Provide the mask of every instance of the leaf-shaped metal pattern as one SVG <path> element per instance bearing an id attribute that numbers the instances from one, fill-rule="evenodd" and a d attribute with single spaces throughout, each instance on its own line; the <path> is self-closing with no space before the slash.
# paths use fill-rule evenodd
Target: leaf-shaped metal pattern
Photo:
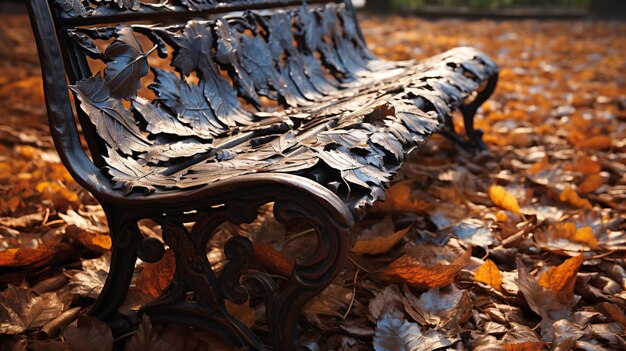
<path id="1" fill-rule="evenodd" d="M 148 73 L 149 66 L 147 60 L 148 53 L 144 53 L 140 43 L 130 27 L 124 27 L 119 30 L 117 39 L 108 47 L 104 53 L 104 57 L 108 62 L 104 76 L 112 96 L 116 98 L 129 98 L 135 96 L 137 91 L 141 87 L 140 79 Z"/>
<path id="2" fill-rule="evenodd" d="M 205 21 L 195 21 L 165 26 L 132 25 L 113 27 L 71 29 L 69 36 L 87 57 L 102 59 L 107 66 L 104 72 L 78 82 L 73 88 L 80 102 L 80 107 L 90 118 L 108 151 L 104 157 L 111 180 L 127 192 L 140 189 L 163 192 L 197 187 L 244 174 L 270 172 L 287 172 L 310 178 L 330 188 L 358 213 L 384 195 L 384 189 L 410 153 L 416 150 L 432 134 L 444 130 L 450 135 L 451 112 L 464 106 L 470 95 L 479 104 L 492 92 L 490 86 L 497 74 L 496 64 L 479 51 L 469 48 L 458 48 L 421 62 L 388 62 L 377 59 L 366 47 L 351 14 L 343 4 L 329 4 L 267 11 L 249 11 Z M 169 4 L 197 11 L 222 5 L 220 1 L 180 0 Z M 136 2 L 112 0 L 105 2 L 132 12 Z M 102 54 L 95 41 L 109 41 Z M 146 50 L 151 45 L 158 50 L 158 57 Z M 76 11 L 68 4 L 65 11 Z"/>

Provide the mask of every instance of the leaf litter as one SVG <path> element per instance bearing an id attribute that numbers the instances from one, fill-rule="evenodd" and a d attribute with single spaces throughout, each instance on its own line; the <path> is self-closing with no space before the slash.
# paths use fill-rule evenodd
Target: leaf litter
<path id="1" fill-rule="evenodd" d="M 626 350 L 626 165 L 626 98 L 625 25 L 578 21 L 429 21 L 408 17 L 368 17 L 362 27 L 374 54 L 393 60 L 425 58 L 458 45 L 474 45 L 490 54 L 502 66 L 497 93 L 480 109 L 476 125 L 483 130 L 489 153 L 468 154 L 436 135 L 408 162 L 387 194 L 387 201 L 376 205 L 356 230 L 348 264 L 334 282 L 305 308 L 298 330 L 309 349 L 336 350 L 431 350 L 435 349 L 514 350 Z M 108 275 L 110 241 L 103 211 L 61 165 L 48 133 L 36 52 L 25 14 L 1 15 L 0 44 L 14 48 L 9 56 L 0 52 L 0 108 L 4 114 L 0 132 L 0 330 L 0 346 L 15 350 L 111 350 L 114 343 L 125 350 L 230 350 L 217 336 L 176 326 L 154 325 L 145 317 L 133 334 L 114 337 L 108 325 L 83 314 L 100 292 Z M 254 238 L 256 252 L 253 268 L 269 271 L 279 282 L 290 276 L 295 258 L 308 253 L 316 240 L 308 228 L 284 228 L 273 219 L 270 205 L 260 210 L 256 222 L 242 226 L 222 225 L 206 251 L 212 266 L 219 271 L 225 260 L 220 248 L 233 234 Z M 132 287 L 124 307 L 131 312 L 166 289 L 176 267 L 170 252 L 157 264 L 137 263 Z M 242 305 L 228 305 L 229 311 L 262 334 L 266 329 L 262 304 L 250 301 Z M 154 223 L 141 222 L 143 235 L 160 238 L 160 228 Z M 126 43 L 123 49 L 133 57 L 146 56 L 139 43 Z M 463 131 L 460 117 L 454 121 L 456 130 Z"/>

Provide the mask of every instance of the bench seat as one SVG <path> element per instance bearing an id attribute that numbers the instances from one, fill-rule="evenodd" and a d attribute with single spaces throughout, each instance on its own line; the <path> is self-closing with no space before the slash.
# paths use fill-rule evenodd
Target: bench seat
<path id="1" fill-rule="evenodd" d="M 202 186 L 241 175 L 269 172 L 292 173 L 310 178 L 335 192 L 354 213 L 359 213 L 384 196 L 384 190 L 407 156 L 432 134 L 451 127 L 451 112 L 462 106 L 497 73 L 497 66 L 487 56 L 472 48 L 457 48 L 421 62 L 387 62 L 374 57 L 364 45 L 346 11 L 341 5 L 330 4 L 312 11 L 307 5 L 296 10 L 252 11 L 237 17 L 221 17 L 212 21 L 190 21 L 182 25 L 165 27 L 136 25 L 71 31 L 85 53 L 106 62 L 104 73 L 85 77 L 73 86 L 84 112 L 94 124 L 96 134 L 104 141 L 103 164 L 116 187 L 125 192 L 166 192 Z M 172 55 L 172 66 L 150 65 L 139 36 L 148 37 L 162 56 Z M 141 96 L 146 84 L 138 80 L 147 74 L 148 65 L 154 78 L 148 86 L 154 96 L 153 100 Z M 99 54 L 95 40 L 112 39 Z M 199 49 L 190 49 L 190 38 L 206 43 Z M 301 23 L 300 31 L 292 36 L 293 22 Z M 213 57 L 210 51 L 216 38 L 217 48 Z M 129 72 L 129 59 L 136 59 L 131 68 L 136 71 Z M 131 108 L 124 107 L 123 100 L 131 101 Z M 193 73 L 202 79 L 194 81 Z"/>

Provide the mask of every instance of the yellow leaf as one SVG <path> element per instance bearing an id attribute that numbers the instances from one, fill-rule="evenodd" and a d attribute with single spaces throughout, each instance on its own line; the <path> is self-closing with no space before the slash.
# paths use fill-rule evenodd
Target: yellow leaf
<path id="1" fill-rule="evenodd" d="M 574 235 L 573 241 L 587 244 L 593 249 L 597 248 L 598 246 L 598 241 L 593 232 L 592 228 L 588 226 L 585 227 L 577 229 Z"/>
<path id="2" fill-rule="evenodd" d="M 86 248 L 92 251 L 102 253 L 109 250 L 112 244 L 110 235 L 106 234 L 97 234 L 86 232 L 81 231 L 78 235 L 78 239 L 81 243 Z"/>
<path id="3" fill-rule="evenodd" d="M 502 222 L 506 222 L 508 218 L 507 213 L 503 211 L 499 211 L 497 212 L 496 213 L 496 217 L 497 221 Z"/>
<path id="4" fill-rule="evenodd" d="M 497 290 L 500 290 L 502 282 L 502 276 L 498 268 L 492 260 L 488 259 L 478 269 L 474 277 L 475 280 L 479 281 L 491 286 Z"/>
<path id="5" fill-rule="evenodd" d="M 379 278 L 386 282 L 393 283 L 406 283 L 410 286 L 418 290 L 425 291 L 435 287 L 443 287 L 452 284 L 458 274 L 469 262 L 471 255 L 470 249 L 456 259 L 450 265 L 439 264 L 428 266 L 423 265 L 414 258 L 408 255 L 402 256 L 393 262 L 379 273 Z"/>
<path id="6" fill-rule="evenodd" d="M 386 253 L 388 251 L 400 241 L 409 231 L 412 227 L 408 227 L 408 228 L 398 231 L 388 236 L 380 236 L 368 239 L 357 240 L 352 248 L 352 252 L 359 254 L 363 254 L 374 255 Z"/>
<path id="7" fill-rule="evenodd" d="M 521 213 L 517 199 L 512 195 L 505 190 L 502 186 L 493 185 L 489 187 L 488 193 L 491 200 L 495 205 L 501 208 L 512 212 L 517 214 Z"/>
<path id="8" fill-rule="evenodd" d="M 575 224 L 570 222 L 565 223 L 559 223 L 553 226 L 551 231 L 550 236 L 557 239 L 562 238 L 574 242 L 586 244 L 591 248 L 594 249 L 598 247 L 598 241 L 593 233 L 592 228 L 588 226 L 577 229 Z"/>
<path id="9" fill-rule="evenodd" d="M 559 266 L 551 267 L 539 278 L 538 283 L 541 286 L 557 293 L 561 301 L 570 301 L 573 296 L 574 290 L 574 286 L 577 276 L 578 271 L 584 261 L 584 254 L 579 254 L 581 255 L 568 259 Z"/>
<path id="10" fill-rule="evenodd" d="M 561 193 L 559 197 L 560 201 L 568 203 L 575 207 L 581 208 L 592 209 L 592 204 L 586 199 L 580 197 L 577 192 L 570 187 L 568 187 Z"/>

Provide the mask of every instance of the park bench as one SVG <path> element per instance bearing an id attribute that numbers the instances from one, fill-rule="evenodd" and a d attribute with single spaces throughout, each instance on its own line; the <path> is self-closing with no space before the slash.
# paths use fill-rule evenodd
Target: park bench
<path id="1" fill-rule="evenodd" d="M 385 188 L 407 158 L 433 133 L 442 132 L 466 148 L 482 149 L 481 133 L 472 126 L 477 108 L 493 93 L 497 79 L 497 66 L 481 52 L 470 48 L 458 48 L 424 61 L 389 62 L 378 59 L 367 49 L 350 1 L 242 0 L 28 0 L 31 21 L 39 51 L 51 132 L 60 157 L 76 181 L 96 197 L 107 214 L 112 240 L 110 272 L 102 293 L 89 313 L 115 325 L 131 322 L 117 312 L 128 291 L 137 258 L 152 263 L 161 260 L 165 249 L 160 240 L 143 236 L 136 222 L 150 218 L 162 226 L 163 240 L 174 252 L 177 270 L 169 287 L 161 297 L 141 308 L 155 323 L 174 322 L 214 331 L 238 348 L 293 350 L 298 317 L 304 305 L 335 279 L 349 250 L 351 228 L 369 206 L 385 197 Z M 204 251 L 216 228 L 225 222 L 242 223 L 253 221 L 260 206 L 272 202 L 276 218 L 284 224 L 302 220 L 316 231 L 317 246 L 308 257 L 298 258 L 289 281 L 278 284 L 268 274 L 248 269 L 254 248 L 248 238 L 234 237 L 223 247 L 228 263 L 218 272 L 214 272 Z M 251 297 L 264 302 L 270 342 L 264 341 L 227 311 L 224 300 L 241 305 Z M 466 133 L 458 136 L 451 121 L 454 109 L 463 112 Z M 81 147 L 85 140 L 89 153 Z"/>

